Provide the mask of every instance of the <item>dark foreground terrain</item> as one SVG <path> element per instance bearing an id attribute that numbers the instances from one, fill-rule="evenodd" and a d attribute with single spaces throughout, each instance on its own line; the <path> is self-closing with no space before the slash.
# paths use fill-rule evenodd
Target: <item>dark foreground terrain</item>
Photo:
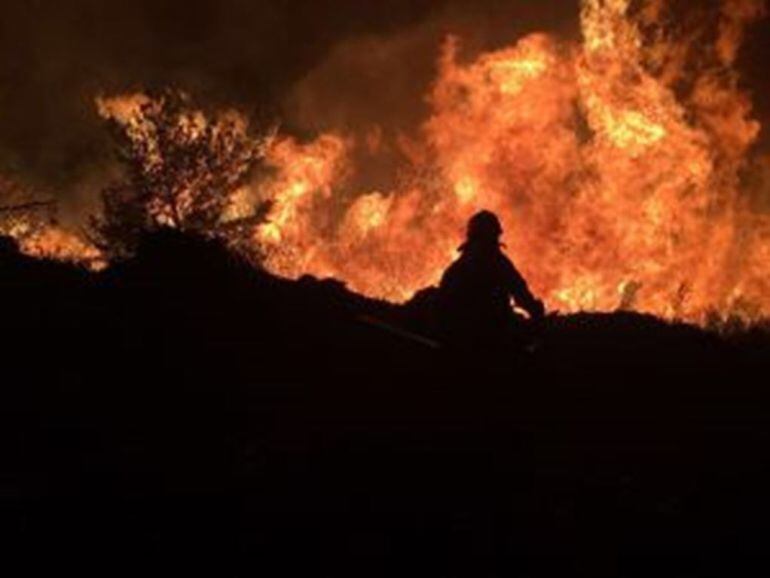
<path id="1" fill-rule="evenodd" d="M 3 381 L 0 389 L 2 462 L 0 477 L 2 575 L 209 576 L 427 576 L 762 577 L 770 576 L 770 420 L 770 339 L 761 330 L 738 332 L 726 338 L 636 315 L 551 317 L 532 352 L 485 358 L 444 350 L 398 332 L 426 333 L 426 298 L 401 309 L 355 297 L 333 282 L 283 282 L 246 267 L 212 244 L 165 233 L 147 240 L 136 259 L 97 275 L 22 258 L 6 242 L 0 256 Z"/>

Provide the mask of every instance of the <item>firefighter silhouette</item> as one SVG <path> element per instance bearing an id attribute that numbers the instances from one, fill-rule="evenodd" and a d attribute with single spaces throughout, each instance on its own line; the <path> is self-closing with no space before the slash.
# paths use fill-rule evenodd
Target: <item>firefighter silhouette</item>
<path id="1" fill-rule="evenodd" d="M 520 335 L 524 320 L 513 311 L 512 302 L 519 308 L 527 312 L 531 320 L 538 321 L 545 316 L 544 304 L 532 294 L 525 280 L 504 252 L 500 240 L 503 230 L 499 220 L 495 214 L 489 211 L 482 211 L 471 218 L 468 224 L 466 241 L 459 249 L 461 255 L 444 273 L 439 290 L 442 324 L 444 335 L 450 342 L 482 346 L 507 342 L 516 335 Z"/>

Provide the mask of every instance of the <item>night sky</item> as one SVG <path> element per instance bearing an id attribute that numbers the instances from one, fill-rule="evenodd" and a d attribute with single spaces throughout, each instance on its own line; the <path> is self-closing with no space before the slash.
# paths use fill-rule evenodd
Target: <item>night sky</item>
<path id="1" fill-rule="evenodd" d="M 288 127 L 299 132 L 370 121 L 393 124 L 414 122 L 424 111 L 423 95 L 432 77 L 439 44 L 448 31 L 460 34 L 468 51 L 500 47 L 533 30 L 551 31 L 571 39 L 578 36 L 578 0 L 543 2 L 508 1 L 396 0 L 363 3 L 359 0 L 138 0 L 122 3 L 95 0 L 4 0 L 0 28 L 0 170 L 19 174 L 42 188 L 64 195 L 104 161 L 110 148 L 108 137 L 92 106 L 94 95 L 173 86 L 187 90 L 200 102 L 236 106 L 260 117 L 282 117 Z M 770 54 L 770 28 L 767 21 L 753 27 L 741 68 L 763 117 L 770 119 L 770 81 L 765 71 L 765 56 Z M 308 102 L 308 85 L 315 96 Z"/>

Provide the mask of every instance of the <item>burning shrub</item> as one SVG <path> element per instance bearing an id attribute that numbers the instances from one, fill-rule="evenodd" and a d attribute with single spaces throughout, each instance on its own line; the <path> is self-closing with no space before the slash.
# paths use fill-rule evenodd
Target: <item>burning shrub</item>
<path id="1" fill-rule="evenodd" d="M 191 108 L 187 95 L 173 91 L 168 91 L 158 96 L 133 95 L 102 99 L 97 102 L 101 116 L 111 121 L 120 157 L 125 166 L 125 179 L 105 189 L 102 194 L 103 213 L 91 221 L 97 244 L 110 254 L 123 256 L 132 252 L 140 233 L 160 227 L 168 227 L 209 236 L 225 236 L 235 243 L 258 220 L 259 212 L 254 210 L 232 217 L 227 214 L 238 189 L 244 185 L 254 164 L 263 154 L 265 139 L 252 137 L 248 131 L 248 124 L 240 114 L 230 111 L 208 118 L 202 111 Z"/>

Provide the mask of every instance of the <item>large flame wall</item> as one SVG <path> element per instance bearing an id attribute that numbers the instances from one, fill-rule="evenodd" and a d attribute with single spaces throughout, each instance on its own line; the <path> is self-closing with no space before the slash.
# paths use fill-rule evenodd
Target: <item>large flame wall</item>
<path id="1" fill-rule="evenodd" d="M 508 48 L 461 63 L 457 39 L 448 40 L 442 51 L 437 78 L 428 97 L 433 112 L 420 131 L 420 139 L 404 147 L 409 160 L 399 189 L 337 197 L 350 170 L 351 148 L 364 145 L 331 133 L 305 145 L 279 136 L 267 158 L 277 173 L 258 187 L 257 195 L 275 200 L 271 223 L 259 230 L 256 241 L 267 247 L 269 268 L 292 277 L 304 273 L 339 277 L 364 294 L 395 300 L 408 299 L 418 288 L 435 283 L 453 256 L 467 218 L 482 207 L 496 211 L 504 221 L 508 251 L 550 307 L 564 311 L 632 308 L 665 316 L 695 319 L 710 311 L 767 314 L 770 303 L 767 218 L 751 212 L 740 194 L 740 174 L 761 126 L 751 118 L 751 103 L 740 90 L 732 68 L 744 25 L 762 12 L 757 2 L 727 2 L 715 41 L 697 67 L 682 45 L 660 35 L 653 42 L 643 36 L 642 26 L 653 27 L 663 11 L 663 2 L 650 3 L 631 17 L 628 0 L 585 0 L 582 10 L 583 43 L 578 47 L 538 33 L 524 38 Z M 688 74 L 690 90 L 677 93 L 676 82 Z M 654 59 L 667 65 L 653 73 Z"/>
<path id="2" fill-rule="evenodd" d="M 719 18 L 674 37 L 666 24 L 667 1 L 650 0 L 632 8 L 629 0 L 582 0 L 582 43 L 569 42 L 536 32 L 506 48 L 464 60 L 461 40 L 449 37 L 441 51 L 435 79 L 426 97 L 431 112 L 414 133 L 384 144 L 381 131 L 333 132 L 305 141 L 280 133 L 269 139 L 263 159 L 268 175 L 233 193 L 235 213 L 248 213 L 258 202 L 269 201 L 268 221 L 254 231 L 253 242 L 262 250 L 268 269 L 291 278 L 306 274 L 337 277 L 362 294 L 397 301 L 408 300 L 417 290 L 437 282 L 459 246 L 467 219 L 481 208 L 497 211 L 505 225 L 507 250 L 549 308 L 563 311 L 631 309 L 690 320 L 702 320 L 709 311 L 755 318 L 770 315 L 770 218 L 753 208 L 742 180 L 761 127 L 752 117 L 751 100 L 741 91 L 735 65 L 745 26 L 764 14 L 759 0 L 724 0 Z M 355 190 L 359 151 L 375 157 L 385 147 L 397 148 L 402 164 L 391 190 Z M 135 95 L 98 101 L 101 114 L 123 124 L 132 138 L 143 138 L 140 111 L 147 98 Z"/>

